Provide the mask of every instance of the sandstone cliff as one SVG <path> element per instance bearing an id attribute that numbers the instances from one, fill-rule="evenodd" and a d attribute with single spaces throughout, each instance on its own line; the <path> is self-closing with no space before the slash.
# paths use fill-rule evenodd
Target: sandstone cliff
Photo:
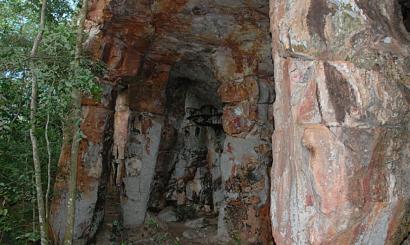
<path id="1" fill-rule="evenodd" d="M 109 71 L 99 79 L 105 91 L 100 102 L 83 99 L 83 121 L 81 127 L 86 139 L 82 140 L 79 156 L 77 209 L 75 232 L 76 244 L 99 241 L 104 224 L 113 221 L 109 213 L 116 212 L 129 237 L 133 237 L 134 228 L 144 224 L 149 216 L 168 209 L 191 210 L 201 217 L 214 217 L 217 228 L 211 238 L 201 238 L 204 244 L 235 242 L 246 244 L 373 244 L 399 244 L 407 238 L 410 227 L 410 60 L 409 7 L 406 1 L 386 0 L 150 0 L 90 0 L 87 22 L 88 39 L 84 45 L 92 56 L 106 64 Z M 51 225 L 55 241 L 60 244 L 64 233 L 69 146 L 65 144 L 59 163 L 59 172 L 52 204 Z"/>

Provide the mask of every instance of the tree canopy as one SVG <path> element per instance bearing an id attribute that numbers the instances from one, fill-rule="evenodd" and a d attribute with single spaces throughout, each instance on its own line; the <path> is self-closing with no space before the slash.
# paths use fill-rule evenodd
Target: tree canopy
<path id="1" fill-rule="evenodd" d="M 84 93 L 96 96 L 100 93 L 100 88 L 94 81 L 95 73 L 104 69 L 102 65 L 96 64 L 86 57 L 81 57 L 80 64 L 74 72 L 72 62 L 74 63 L 76 31 L 75 21 L 79 3 L 75 1 L 57 0 L 48 0 L 46 20 L 46 28 L 36 57 L 30 58 L 30 50 L 39 27 L 40 1 L 28 0 L 0 0 L 0 153 L 0 244 L 25 244 L 39 240 L 38 221 L 36 214 L 35 195 L 31 146 L 29 134 L 30 124 L 30 72 L 35 72 L 38 80 L 38 107 L 36 119 L 36 134 L 39 141 L 39 155 L 41 159 L 44 190 L 46 189 L 48 153 L 45 135 L 47 121 L 49 126 L 47 132 L 50 143 L 50 155 L 52 164 L 51 175 L 55 176 L 62 140 L 62 131 L 71 102 L 70 93 L 73 87 L 78 88 Z M 35 63 L 35 70 L 30 70 L 30 61 Z"/>

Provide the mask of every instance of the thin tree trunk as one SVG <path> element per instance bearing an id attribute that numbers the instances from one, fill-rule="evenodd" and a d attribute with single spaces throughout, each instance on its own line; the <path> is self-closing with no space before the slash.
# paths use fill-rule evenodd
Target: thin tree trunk
<path id="1" fill-rule="evenodd" d="M 79 144 L 81 139 L 80 134 L 80 127 L 81 107 L 81 97 L 80 93 L 77 89 L 73 89 L 72 93 L 73 107 L 73 112 L 72 117 L 74 125 L 73 130 L 73 138 L 71 147 L 70 166 L 70 172 L 69 187 L 67 203 L 67 224 L 64 239 L 64 245 L 71 245 L 73 241 L 74 230 L 75 218 L 75 208 L 77 192 L 77 174 L 78 154 Z"/>
<path id="2" fill-rule="evenodd" d="M 34 41 L 32 49 L 30 55 L 31 61 L 30 61 L 32 80 L 32 87 L 30 109 L 30 122 L 31 120 L 30 136 L 32 144 L 33 160 L 35 179 L 35 183 L 37 195 L 36 195 L 38 207 L 39 224 L 40 228 L 41 244 L 43 245 L 48 244 L 48 233 L 47 225 L 45 217 L 45 212 L 43 194 L 41 176 L 41 165 L 38 152 L 38 147 L 37 138 L 35 134 L 36 128 L 36 116 L 37 108 L 38 86 L 37 77 L 35 69 L 36 68 L 35 63 L 33 60 L 37 54 L 38 48 L 41 42 L 45 28 L 45 16 L 47 0 L 42 0 L 42 4 L 40 16 L 40 22 L 39 31 Z"/>
<path id="3" fill-rule="evenodd" d="M 81 120 L 81 93 L 77 88 L 73 88 L 72 93 L 73 106 L 72 123 L 74 123 L 73 132 L 73 137 L 71 150 L 70 165 L 70 176 L 69 189 L 67 201 L 67 224 L 65 232 L 64 241 L 64 245 L 69 245 L 73 244 L 74 229 L 75 219 L 75 209 L 77 190 L 77 175 L 78 155 L 79 145 L 81 138 L 80 124 Z M 76 46 L 75 55 L 74 70 L 75 72 L 80 65 L 80 58 L 82 54 L 83 33 L 84 25 L 88 7 L 88 0 L 83 0 L 82 5 L 79 16 L 79 24 L 77 30 Z"/>
<path id="4" fill-rule="evenodd" d="M 33 218 L 32 225 L 32 232 L 35 233 L 36 233 L 36 206 L 36 202 L 33 198 L 32 205 L 32 210 L 33 214 L 31 215 L 33 215 L 32 220 Z M 31 179 L 32 181 L 33 186 L 35 186 L 34 181 L 34 174 Z M 34 192 L 33 193 L 34 195 Z"/>
<path id="5" fill-rule="evenodd" d="M 51 186 L 51 154 L 50 143 L 48 134 L 48 130 L 50 118 L 50 114 L 48 110 L 47 112 L 47 119 L 45 127 L 45 136 L 47 151 L 48 156 L 47 173 L 47 186 L 45 198 L 45 212 L 46 220 L 48 220 L 49 214 L 49 197 Z"/>

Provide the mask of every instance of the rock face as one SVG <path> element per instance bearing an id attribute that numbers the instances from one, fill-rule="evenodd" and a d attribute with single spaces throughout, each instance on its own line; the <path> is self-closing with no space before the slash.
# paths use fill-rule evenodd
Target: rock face
<path id="1" fill-rule="evenodd" d="M 274 108 L 275 130 L 273 137 L 273 164 L 271 176 L 271 215 L 274 240 L 278 244 L 399 244 L 407 238 L 410 228 L 409 220 L 410 210 L 410 143 L 409 138 L 410 110 L 410 66 L 409 47 L 410 36 L 404 26 L 399 1 L 376 0 L 372 1 L 356 0 L 335 1 L 331 0 L 270 0 L 271 29 L 273 37 L 273 55 L 275 62 L 275 83 L 277 98 Z"/>
<path id="2" fill-rule="evenodd" d="M 143 224 L 147 209 L 158 212 L 170 206 L 178 210 L 218 216 L 218 237 L 222 240 L 238 239 L 253 244 L 269 244 L 272 240 L 269 213 L 269 168 L 272 162 L 271 147 L 271 136 L 273 132 L 272 106 L 274 99 L 273 68 L 269 30 L 269 3 L 265 0 L 238 1 L 226 0 L 161 0 L 157 1 L 139 0 L 91 0 L 87 20 L 87 30 L 89 37 L 85 44 L 86 48 L 94 58 L 107 64 L 108 71 L 99 81 L 111 89 L 111 93 L 103 97 L 109 105 L 110 117 L 96 118 L 95 124 L 107 119 L 111 126 L 106 136 L 98 138 L 98 144 L 107 145 L 110 149 L 109 157 L 97 166 L 107 175 L 97 176 L 95 186 L 116 185 L 120 191 L 122 222 L 125 227 L 130 228 Z M 53 232 L 60 237 L 65 232 L 58 224 L 65 215 L 63 209 L 65 188 L 60 188 L 62 194 L 54 199 L 56 221 L 52 225 Z M 88 232 L 90 226 L 98 227 L 101 220 L 84 216 L 78 219 L 87 220 L 87 225 L 76 226 L 76 237 L 88 242 L 96 232 Z M 79 196 L 77 213 L 82 214 L 104 203 L 104 187 L 102 193 L 91 200 Z M 60 176 L 65 174 L 67 155 L 63 155 Z M 96 187 L 89 185 L 79 191 L 96 193 Z"/>
<path id="3" fill-rule="evenodd" d="M 87 22 L 88 39 L 84 45 L 93 58 L 106 64 L 108 70 L 99 80 L 105 89 L 100 103 L 84 98 L 82 129 L 87 138 L 82 140 L 79 158 L 75 238 L 78 244 L 90 242 L 101 227 L 110 227 L 109 221 L 121 214 L 123 226 L 130 232 L 143 223 L 148 211 L 163 215 L 172 209 L 171 221 L 183 222 L 187 219 L 210 217 L 217 223 L 217 236 L 211 238 L 199 229 L 180 232 L 190 239 L 239 242 L 248 244 L 296 244 L 399 244 L 408 238 L 410 227 L 410 83 L 410 7 L 406 0 L 260 0 L 90 0 Z M 70 145 L 66 142 L 63 147 L 52 205 L 51 227 L 56 243 L 60 244 L 64 235 L 68 166 Z M 119 200 L 115 207 L 110 209 L 110 200 Z M 97 241 L 103 241 L 105 236 L 97 236 Z"/>
<path id="4" fill-rule="evenodd" d="M 112 125 L 113 111 L 110 109 L 110 105 L 105 103 L 97 103 L 87 100 L 83 100 L 82 105 L 82 116 L 83 120 L 81 129 L 85 137 L 80 143 L 78 159 L 79 164 L 78 169 L 77 183 L 78 195 L 76 203 L 76 213 L 74 235 L 74 243 L 84 243 L 95 235 L 104 215 L 104 196 L 110 168 L 109 164 L 111 159 L 112 131 Z M 55 181 L 53 198 L 50 210 L 50 223 L 53 233 L 53 238 L 56 244 L 62 244 L 66 227 L 67 191 L 67 184 L 69 177 L 70 155 L 71 147 L 65 139 L 62 150 L 59 162 L 59 171 Z M 110 94 L 110 89 L 106 89 L 107 94 Z"/>

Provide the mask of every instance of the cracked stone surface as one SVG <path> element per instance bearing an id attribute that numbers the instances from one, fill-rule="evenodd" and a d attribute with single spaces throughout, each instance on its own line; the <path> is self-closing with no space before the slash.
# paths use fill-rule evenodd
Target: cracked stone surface
<path id="1" fill-rule="evenodd" d="M 105 242 L 118 223 L 124 226 L 125 238 L 154 243 L 163 232 L 194 237 L 200 243 L 230 244 L 238 241 L 247 244 L 407 244 L 410 227 L 410 66 L 410 5 L 404 0 L 90 0 L 86 24 L 88 37 L 84 45 L 91 57 L 106 64 L 107 72 L 98 79 L 105 89 L 100 102 L 84 98 L 82 103 L 83 121 L 81 127 L 86 137 L 80 142 L 75 243 Z M 51 229 L 58 245 L 64 236 L 66 183 L 70 145 L 66 142 L 63 146 L 51 209 Z M 177 221 L 148 238 L 140 231 L 164 210 L 174 210 Z M 200 229 L 189 230 L 184 222 L 202 217 L 213 221 L 206 232 Z"/>
<path id="2" fill-rule="evenodd" d="M 410 87 L 409 46 L 410 36 L 400 21 L 400 7 L 397 1 L 335 0 L 270 0 L 271 29 L 273 37 L 273 55 L 275 62 L 275 88 L 277 99 L 274 106 L 275 130 L 273 137 L 273 165 L 271 175 L 271 213 L 273 236 L 277 244 L 400 244 L 409 234 L 410 183 L 408 177 L 410 173 L 409 160 L 410 153 L 409 128 L 410 123 L 409 104 Z"/>
<path id="3" fill-rule="evenodd" d="M 122 224 L 130 229 L 135 226 L 142 225 L 147 211 L 158 212 L 170 206 L 175 208 L 218 217 L 219 240 L 227 242 L 236 237 L 244 242 L 268 244 L 272 241 L 269 214 L 269 168 L 272 164 L 271 147 L 271 137 L 273 130 L 272 104 L 275 98 L 273 80 L 273 64 L 271 54 L 271 38 L 269 34 L 269 3 L 265 0 L 238 1 L 226 0 L 160 0 L 156 1 L 146 0 L 91 0 L 86 22 L 88 37 L 84 45 L 90 54 L 107 65 L 108 72 L 99 78 L 100 82 L 112 90 L 102 97 L 113 115 L 110 119 L 111 134 L 98 139 L 100 144 L 106 143 L 110 147 L 110 157 L 102 165 L 107 174 L 98 179 L 103 185 L 116 185 L 120 192 Z M 95 209 L 96 203 L 80 199 L 82 213 Z M 79 227 L 76 236 L 88 241 L 93 235 L 83 235 L 86 227 Z M 92 220 L 84 216 L 93 227 L 99 227 L 101 220 Z M 53 233 L 64 234 L 62 229 L 54 224 Z M 103 193 L 95 199 L 104 204 L 104 188 Z M 56 209 L 60 222 L 65 214 Z M 55 197 L 54 203 L 64 203 L 61 199 Z"/>

